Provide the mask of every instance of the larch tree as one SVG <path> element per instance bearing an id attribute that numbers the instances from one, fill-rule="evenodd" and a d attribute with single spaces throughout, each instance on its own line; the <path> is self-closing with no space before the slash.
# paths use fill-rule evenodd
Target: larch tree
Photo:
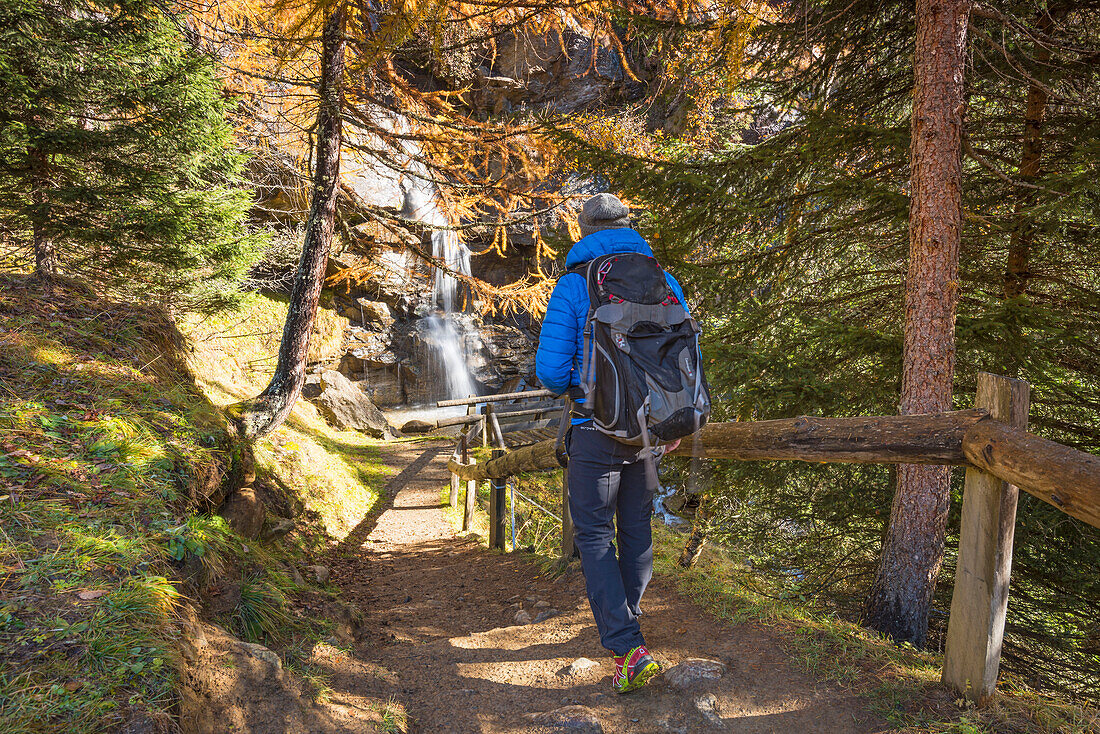
<path id="1" fill-rule="evenodd" d="M 276 370 L 268 387 L 259 395 L 232 408 L 246 436 L 262 436 L 277 427 L 289 414 L 304 382 L 308 343 L 338 216 L 366 216 L 384 223 L 395 215 L 364 203 L 339 185 L 340 152 L 429 181 L 452 221 L 481 224 L 493 233 L 492 247 L 502 254 L 507 246 L 507 225 L 513 216 L 526 220 L 569 199 L 543 186 L 551 175 L 552 148 L 537 122 L 488 118 L 468 105 L 464 90 L 427 91 L 417 86 L 419 75 L 441 73 L 439 69 L 476 47 L 492 48 L 497 35 L 524 31 L 552 35 L 568 24 L 559 8 L 547 6 L 532 14 L 525 4 L 502 0 L 490 4 L 401 2 L 384 7 L 368 2 L 340 2 L 339 19 L 347 28 L 339 34 L 339 50 L 329 24 L 322 35 L 319 90 L 322 102 L 317 124 L 317 141 L 304 246 L 293 287 Z M 404 237 L 404 245 L 434 267 L 460 280 L 485 311 L 541 310 L 554 283 L 541 269 L 544 253 L 553 254 L 535 226 L 535 273 L 511 284 L 496 287 L 455 269 L 436 255 Z M 300 34 L 328 4 L 276 4 L 266 21 L 273 31 L 259 45 L 281 36 L 287 47 L 302 50 L 286 62 L 292 66 L 313 57 L 309 38 Z M 617 50 L 619 61 L 628 67 L 627 53 L 602 4 L 579 2 L 569 9 Z M 367 277 L 379 266 L 368 257 L 335 275 L 334 282 Z M 305 71 L 279 64 L 280 83 L 298 85 Z M 670 7 L 653 12 L 675 19 L 680 11 Z M 241 68 L 243 79 L 271 75 Z M 239 53 L 252 61 L 264 54 Z M 341 133 L 340 118 L 348 125 L 346 134 Z M 307 127 L 296 121 L 284 127 Z M 290 123 L 294 113 L 281 112 Z M 249 25 L 242 16 L 237 25 Z M 217 25 L 207 18 L 208 29 Z"/>
<path id="2" fill-rule="evenodd" d="M 319 105 L 316 129 L 317 135 L 310 209 L 305 229 L 304 243 L 293 285 L 275 370 L 270 382 L 263 392 L 251 400 L 232 406 L 231 413 L 238 421 L 247 437 L 263 436 L 279 426 L 289 414 L 302 389 L 310 338 L 319 303 L 327 262 L 333 239 L 340 172 L 340 158 L 343 134 L 343 92 L 345 68 L 347 6 L 339 1 L 328 10 L 322 33 L 321 71 L 318 86 Z"/>

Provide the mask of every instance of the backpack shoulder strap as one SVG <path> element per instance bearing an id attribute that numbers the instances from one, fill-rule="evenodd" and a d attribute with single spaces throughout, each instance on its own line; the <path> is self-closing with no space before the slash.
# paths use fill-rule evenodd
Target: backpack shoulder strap
<path id="1" fill-rule="evenodd" d="M 598 304 L 598 295 L 595 282 L 592 275 L 595 265 L 603 260 L 608 256 L 602 256 L 575 266 L 567 271 L 565 275 L 572 274 L 576 274 L 585 279 L 586 289 L 589 299 L 589 318 Z"/>

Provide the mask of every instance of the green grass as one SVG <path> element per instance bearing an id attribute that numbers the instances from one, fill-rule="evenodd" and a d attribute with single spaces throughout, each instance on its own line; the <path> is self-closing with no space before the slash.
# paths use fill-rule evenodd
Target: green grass
<path id="1" fill-rule="evenodd" d="M 163 712 L 172 702 L 176 685 L 171 620 L 180 596 L 171 582 L 173 539 L 188 520 L 188 499 L 205 479 L 225 471 L 219 451 L 225 437 L 216 413 L 198 391 L 182 378 L 173 354 L 177 345 L 169 320 L 155 310 L 111 304 L 69 294 L 47 299 L 15 280 L 3 280 L 0 291 L 0 479 L 0 728 L 4 732 L 68 731 L 91 732 L 117 727 L 134 711 Z"/>
<path id="2" fill-rule="evenodd" d="M 391 697 L 388 701 L 375 704 L 375 712 L 379 715 L 378 731 L 384 734 L 405 734 L 408 730 L 408 718 L 404 708 L 401 704 Z"/>
<path id="3" fill-rule="evenodd" d="M 242 580 L 240 586 L 240 599 L 234 610 L 232 619 L 234 631 L 242 638 L 248 640 L 272 640 L 284 635 L 295 623 L 287 608 L 286 591 L 292 587 L 292 582 L 273 571 L 252 573 Z"/>
<path id="4" fill-rule="evenodd" d="M 310 402 L 299 399 L 286 423 L 254 445 L 258 467 L 290 494 L 305 504 L 305 518 L 313 524 L 308 532 L 299 533 L 297 538 L 310 545 L 302 549 L 315 553 L 323 551 L 323 538 L 343 538 L 377 503 L 381 487 L 393 472 L 381 462 L 377 442 L 356 431 L 337 430 L 326 422 Z M 256 395 L 266 387 L 277 351 L 287 306 L 285 300 L 252 293 L 244 298 L 240 311 L 214 316 L 183 318 L 180 327 L 192 342 L 188 365 L 205 397 L 217 406 L 225 406 Z M 310 359 L 332 358 L 338 352 L 347 321 L 328 308 L 321 308 L 311 342 Z"/>
<path id="5" fill-rule="evenodd" d="M 296 528 L 287 538 L 268 544 L 239 538 L 202 500 L 231 475 L 232 445 L 219 405 L 261 390 L 267 369 L 245 364 L 265 362 L 277 347 L 285 304 L 256 297 L 247 300 L 244 312 L 203 320 L 199 326 L 224 325 L 223 335 L 258 331 L 256 319 L 273 333 L 232 339 L 188 342 L 169 318 L 155 308 L 108 302 L 64 291 L 47 298 L 29 282 L 0 277 L 0 732 L 113 732 L 141 711 L 163 720 L 176 702 L 175 620 L 180 604 L 195 603 L 203 587 L 238 583 L 241 598 L 218 621 L 244 639 L 273 646 L 323 692 L 322 678 L 305 663 L 311 646 L 331 632 L 333 623 L 296 609 L 298 595 L 331 600 L 332 592 L 297 586 L 283 569 L 315 560 L 371 510 L 390 471 L 380 463 L 377 445 L 356 433 L 332 430 L 308 404 L 299 404 L 289 423 L 255 446 L 260 483 L 294 507 Z M 328 349 L 339 335 L 339 320 L 322 316 Z"/>
<path id="6" fill-rule="evenodd" d="M 684 570 L 677 562 L 687 536 L 655 524 L 655 572 L 674 578 L 682 592 L 720 619 L 732 623 L 752 622 L 765 624 L 776 634 L 795 668 L 813 678 L 835 684 L 863 697 L 869 709 L 901 731 L 926 733 L 1031 732 L 1038 734 L 1097 732 L 1100 725 L 1100 712 L 1037 694 L 1016 681 L 1002 679 L 992 705 L 980 710 L 952 695 L 939 683 L 943 657 L 938 654 L 907 645 L 897 646 L 879 634 L 794 598 L 775 598 L 758 594 L 741 581 L 751 571 L 723 548 L 708 544 L 694 568 Z"/>

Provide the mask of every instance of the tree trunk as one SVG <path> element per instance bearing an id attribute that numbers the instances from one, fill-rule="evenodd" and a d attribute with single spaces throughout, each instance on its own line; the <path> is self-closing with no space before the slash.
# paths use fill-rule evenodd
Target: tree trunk
<path id="1" fill-rule="evenodd" d="M 1034 45 L 1034 68 L 1026 98 L 1022 144 L 1018 177 L 1023 183 L 1032 184 L 1040 178 L 1043 149 L 1043 129 L 1049 98 L 1046 85 L 1050 75 L 1051 51 L 1049 45 L 1036 41 Z M 1023 187 L 1018 192 L 1013 214 L 1014 218 L 1004 276 L 1004 296 L 1007 301 L 1026 295 L 1031 277 L 1030 266 L 1030 255 L 1036 231 L 1032 210 L 1037 200 L 1038 189 Z M 1022 347 L 1022 331 L 1019 323 L 1014 320 L 1009 325 L 1009 337 L 1002 370 L 1006 376 L 1016 377 L 1020 370 L 1019 354 Z M 1039 14 L 1036 26 L 1044 35 L 1054 26 L 1052 13 L 1065 11 L 1049 9 Z"/>
<path id="2" fill-rule="evenodd" d="M 909 215 L 910 259 L 906 282 L 902 388 L 900 410 L 902 415 L 950 411 L 955 357 L 954 326 L 958 292 L 958 264 L 961 229 L 961 139 L 966 39 L 971 0 L 916 0 L 915 76 L 911 130 L 911 202 Z M 950 483 L 950 467 L 903 464 L 898 467 L 898 483 L 880 563 L 864 613 L 865 623 L 897 640 L 920 646 L 925 642 L 931 600 L 942 562 Z"/>
<path id="3" fill-rule="evenodd" d="M 290 412 L 302 389 L 309 344 L 333 236 L 338 187 L 342 129 L 341 107 L 346 43 L 345 34 L 346 7 L 342 2 L 331 11 L 323 29 L 317 144 L 311 205 L 306 227 L 304 245 L 292 291 L 275 371 L 270 383 L 260 395 L 230 409 L 248 438 L 264 435 L 279 426 Z"/>
<path id="4" fill-rule="evenodd" d="M 27 149 L 31 170 L 31 199 L 35 211 L 31 219 L 32 226 L 33 248 L 35 259 L 35 277 L 49 288 L 55 282 L 58 271 L 58 261 L 54 236 L 50 228 L 49 198 L 46 192 L 49 186 L 49 165 L 48 156 L 37 148 Z"/>

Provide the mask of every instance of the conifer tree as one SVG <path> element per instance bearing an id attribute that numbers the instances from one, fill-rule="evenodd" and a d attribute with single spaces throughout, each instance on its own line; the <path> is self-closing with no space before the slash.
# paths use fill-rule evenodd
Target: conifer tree
<path id="1" fill-rule="evenodd" d="M 686 283 L 703 325 L 716 418 L 764 419 L 800 415 L 894 414 L 899 408 L 908 241 L 910 110 L 914 32 L 913 3 L 899 0 L 836 1 L 797 6 L 758 25 L 746 66 L 751 72 L 727 107 L 728 117 L 709 148 L 690 148 L 665 141 L 666 159 L 636 158 L 571 138 L 572 151 L 582 166 L 631 197 L 632 208 L 651 211 L 641 222 L 660 256 Z M 1001 0 L 976 5 L 970 19 L 962 169 L 963 194 L 954 408 L 971 407 L 977 370 L 1016 375 L 1032 383 L 1031 431 L 1092 451 L 1100 449 L 1100 266 L 1093 253 L 1100 219 L 1100 9 L 1096 3 L 1036 3 Z M 854 615 L 862 606 L 874 574 L 896 479 L 887 467 L 724 462 L 715 467 L 726 480 L 714 484 L 734 513 L 711 515 L 716 537 L 740 548 L 781 593 L 824 594 Z M 1100 650 L 1095 645 L 1095 619 L 1100 617 L 1100 584 L 1090 570 L 1100 555 L 1100 534 L 1024 494 L 1020 501 L 1003 669 L 1025 675 L 1030 682 L 1094 696 Z M 934 598 L 930 643 L 944 631 L 951 583 Z M 947 542 L 952 547 L 962 472 L 955 472 Z"/>
<path id="2" fill-rule="evenodd" d="M 213 307 L 235 291 L 233 284 L 248 265 L 255 247 L 242 228 L 251 198 L 240 182 L 241 157 L 235 152 L 212 59 L 193 51 L 156 3 L 145 0 L 49 0 L 45 2 L 1 0 L 0 9 L 0 163 L 0 216 L 6 265 L 19 268 L 29 261 L 38 277 L 46 281 L 68 275 L 120 294 Z"/>
<path id="3" fill-rule="evenodd" d="M 909 261 L 905 287 L 905 310 L 900 413 L 907 414 L 944 412 L 951 409 L 955 361 L 955 323 L 962 216 L 961 140 L 963 135 L 963 96 L 970 0 L 917 0 L 914 63 L 915 76 L 911 120 L 910 162 Z M 930 606 L 942 563 L 950 493 L 950 468 L 903 464 L 897 470 L 897 487 L 878 572 L 873 583 L 864 617 L 869 625 L 897 640 L 924 646 Z"/>

